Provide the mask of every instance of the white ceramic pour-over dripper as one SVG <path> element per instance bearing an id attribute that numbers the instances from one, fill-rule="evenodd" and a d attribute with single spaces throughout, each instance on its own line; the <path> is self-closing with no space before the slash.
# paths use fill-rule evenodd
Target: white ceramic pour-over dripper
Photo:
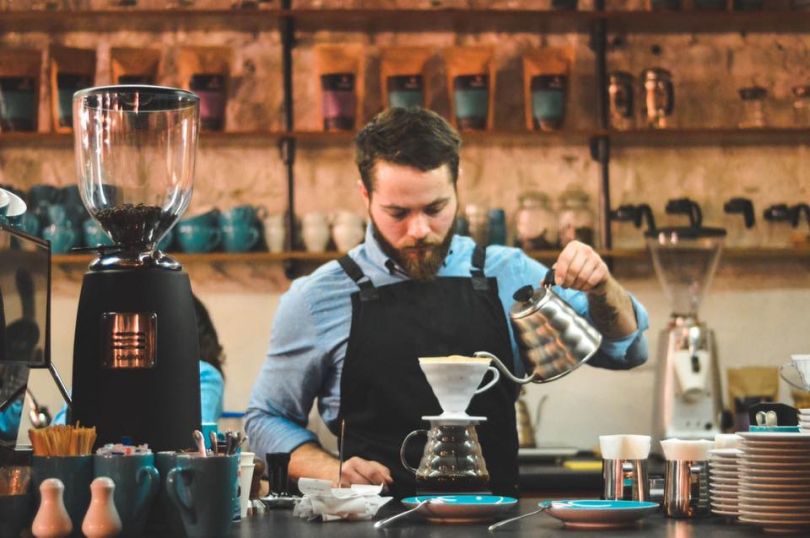
<path id="1" fill-rule="evenodd" d="M 651 447 L 651 437 L 646 435 L 616 434 L 618 435 L 603 435 L 599 436 L 600 448 L 603 459 L 614 460 L 643 460 L 648 458 Z"/>
<path id="2" fill-rule="evenodd" d="M 483 417 L 471 417 L 465 412 L 472 398 L 476 394 L 486 391 L 497 383 L 499 379 L 499 371 L 494 367 L 490 365 L 490 358 L 483 358 L 455 356 L 429 357 L 419 359 L 420 366 L 424 373 L 443 411 L 442 415 L 435 418 L 458 419 L 479 419 Z M 492 370 L 493 379 L 483 387 L 477 388 L 488 370 Z"/>

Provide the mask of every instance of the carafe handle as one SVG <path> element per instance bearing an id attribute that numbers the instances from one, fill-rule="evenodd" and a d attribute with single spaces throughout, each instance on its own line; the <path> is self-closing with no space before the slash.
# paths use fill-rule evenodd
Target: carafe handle
<path id="1" fill-rule="evenodd" d="M 405 457 L 405 452 L 406 446 L 409 440 L 417 435 L 422 434 L 428 435 L 428 430 L 422 429 L 411 431 L 405 438 L 401 446 L 400 452 L 400 456 L 401 462 L 405 469 L 416 475 L 417 469 L 408 464 Z"/>

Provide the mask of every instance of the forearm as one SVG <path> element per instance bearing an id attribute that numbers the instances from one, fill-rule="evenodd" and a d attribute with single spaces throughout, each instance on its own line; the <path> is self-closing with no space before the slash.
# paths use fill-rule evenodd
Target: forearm
<path id="1" fill-rule="evenodd" d="M 610 275 L 604 284 L 588 292 L 589 314 L 595 326 L 605 337 L 615 339 L 626 337 L 638 329 L 633 305 L 628 292 Z"/>
<path id="2" fill-rule="evenodd" d="M 303 444 L 298 447 L 291 453 L 288 471 L 290 478 L 296 480 L 302 477 L 313 478 L 317 478 L 330 480 L 337 485 L 339 469 L 339 460 L 324 450 L 317 444 L 313 442 Z"/>

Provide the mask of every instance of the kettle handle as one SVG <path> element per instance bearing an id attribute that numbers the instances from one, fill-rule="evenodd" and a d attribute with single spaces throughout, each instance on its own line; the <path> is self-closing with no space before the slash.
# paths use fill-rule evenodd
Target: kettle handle
<path id="1" fill-rule="evenodd" d="M 425 434 L 427 437 L 428 431 L 424 429 L 419 429 L 411 432 L 406 436 L 402 443 L 400 450 L 400 457 L 402 465 L 409 471 L 415 475 L 418 470 L 410 465 L 406 460 L 405 456 L 405 452 L 406 446 L 409 440 L 413 437 L 420 434 Z"/>
<path id="2" fill-rule="evenodd" d="M 478 351 L 473 354 L 476 357 L 490 358 L 494 364 L 501 372 L 505 376 L 510 380 L 518 384 L 525 384 L 536 381 L 534 375 L 530 375 L 524 378 L 518 378 L 506 367 L 498 357 L 486 351 Z"/>

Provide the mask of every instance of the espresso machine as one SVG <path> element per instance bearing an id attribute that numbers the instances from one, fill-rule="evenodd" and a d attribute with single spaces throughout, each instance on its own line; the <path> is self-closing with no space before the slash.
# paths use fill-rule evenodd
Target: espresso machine
<path id="1" fill-rule="evenodd" d="M 100 248 L 83 279 L 77 315 L 74 347 L 72 407 L 69 421 L 97 427 L 97 445 L 119 441 L 126 437 L 137 443 L 148 443 L 153 451 L 181 449 L 190 445 L 192 430 L 200 428 L 199 357 L 197 327 L 190 281 L 178 262 L 156 248 L 158 242 L 181 216 L 190 203 L 199 126 L 199 99 L 193 93 L 166 87 L 127 85 L 89 88 L 73 95 L 76 169 L 82 200 L 90 215 L 98 221 L 115 245 Z"/>
<path id="2" fill-rule="evenodd" d="M 717 267 L 726 230 L 719 228 L 704 227 L 699 206 L 689 199 L 671 200 L 667 206 L 667 213 L 687 213 L 690 218 L 690 226 L 650 229 L 645 235 L 656 273 L 673 310 L 667 327 L 660 332 L 655 390 L 656 394 L 653 431 L 656 438 L 711 439 L 722 430 L 723 411 L 720 374 L 714 332 L 698 318 L 698 310 Z"/>

